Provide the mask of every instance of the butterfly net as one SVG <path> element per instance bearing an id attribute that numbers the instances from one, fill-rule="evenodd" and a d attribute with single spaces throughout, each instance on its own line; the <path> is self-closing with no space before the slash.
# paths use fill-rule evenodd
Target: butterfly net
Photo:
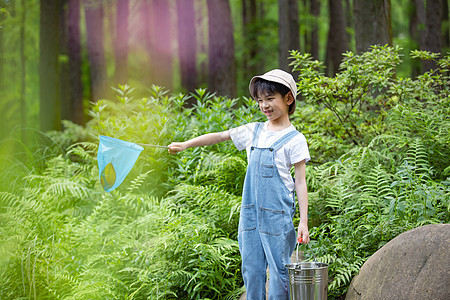
<path id="1" fill-rule="evenodd" d="M 97 157 L 99 172 L 99 179 L 105 191 L 109 192 L 115 189 L 121 184 L 133 167 L 137 159 L 144 148 L 137 144 L 106 136 L 100 136 L 100 139 Z"/>

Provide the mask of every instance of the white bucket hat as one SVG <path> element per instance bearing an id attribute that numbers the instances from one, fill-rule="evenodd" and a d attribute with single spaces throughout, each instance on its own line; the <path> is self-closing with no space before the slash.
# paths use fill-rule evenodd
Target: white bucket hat
<path id="1" fill-rule="evenodd" d="M 278 69 L 274 69 L 262 75 L 256 76 L 253 77 L 250 82 L 249 86 L 250 94 L 251 92 L 251 88 L 255 80 L 259 78 L 269 81 L 276 82 L 281 84 L 289 88 L 293 95 L 295 101 L 297 94 L 297 86 L 295 81 L 292 75 L 282 70 Z"/>

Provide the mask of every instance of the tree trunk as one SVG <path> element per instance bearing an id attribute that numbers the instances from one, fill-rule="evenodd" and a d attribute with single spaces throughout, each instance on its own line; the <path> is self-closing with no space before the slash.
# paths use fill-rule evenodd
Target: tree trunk
<path id="1" fill-rule="evenodd" d="M 141 25 L 140 29 L 142 37 L 142 40 L 137 40 L 136 42 L 141 45 L 144 50 L 144 52 L 149 54 L 146 61 L 143 61 L 141 68 L 142 75 L 141 76 L 142 80 L 145 84 L 149 84 L 151 81 L 151 71 L 152 67 L 151 63 L 151 53 L 153 45 L 151 26 L 152 27 L 151 17 L 152 19 L 151 10 L 151 0 L 144 0 L 137 3 L 136 5 L 139 7 L 139 24 Z"/>
<path id="2" fill-rule="evenodd" d="M 261 74 L 267 71 L 266 68 L 265 64 L 266 56 L 265 58 L 266 52 L 261 49 L 262 47 L 261 48 L 258 43 L 258 46 L 259 57 L 256 69 L 256 75 L 257 74 Z M 257 8 L 257 19 L 265 23 L 260 24 L 258 25 L 264 27 L 267 19 L 267 12 L 265 8 L 263 0 L 258 3 L 259 4 Z M 250 79 L 245 77 L 246 81 Z M 275 50 L 277 46 L 274 46 Z M 252 76 L 255 75 L 255 74 L 251 74 Z"/>
<path id="3" fill-rule="evenodd" d="M 450 47 L 450 5 L 449 1 L 443 1 L 443 14 L 442 23 L 447 25 L 444 27 L 443 32 L 443 41 L 442 48 L 445 49 L 449 49 Z"/>
<path id="4" fill-rule="evenodd" d="M 5 51 L 4 30 L 0 30 L 0 90 L 4 92 L 6 86 L 5 81 L 5 58 L 4 51 Z M 4 140 L 9 132 L 10 125 L 5 118 L 0 122 L 0 140 Z M 3 24 L 6 14 L 1 9 L 6 9 L 6 5 L 4 1 L 0 0 L 0 24 Z M 6 100 L 0 101 L 0 111 L 4 112 L 7 111 L 7 104 L 8 100 L 4 99 Z"/>
<path id="5" fill-rule="evenodd" d="M 289 39 L 290 35 L 289 30 L 289 26 L 288 13 L 289 9 L 288 4 L 288 0 L 278 0 L 278 31 L 279 41 L 278 54 L 279 68 L 283 70 L 288 71 L 289 70 L 288 65 Z"/>
<path id="6" fill-rule="evenodd" d="M 59 86 L 59 66 L 58 61 L 60 42 L 59 43 L 60 31 L 60 5 L 59 0 L 40 0 L 40 56 L 39 67 L 40 89 L 40 128 L 42 131 L 57 130 L 61 129 L 60 115 Z"/>
<path id="7" fill-rule="evenodd" d="M 313 24 L 311 34 L 311 45 L 310 52 L 314 60 L 319 60 L 319 31 L 318 26 L 320 10 L 320 1 L 316 0 L 310 0 L 310 12 L 313 17 Z"/>
<path id="8" fill-rule="evenodd" d="M 20 107 L 20 113 L 21 133 L 22 142 L 26 143 L 26 131 L 25 129 L 27 125 L 26 119 L 26 68 L 25 45 L 25 35 L 26 13 L 26 9 L 25 0 L 21 0 L 21 5 L 22 7 L 21 12 L 20 31 L 19 35 L 20 35 L 19 41 L 20 45 L 19 44 L 20 62 L 20 102 L 19 100 Z"/>
<path id="9" fill-rule="evenodd" d="M 208 51 L 209 65 L 209 70 L 208 83 L 209 89 L 223 96 L 236 97 L 236 73 L 234 51 L 234 46 L 233 27 L 231 17 L 230 5 L 228 0 L 207 0 L 208 16 L 208 27 L 209 47 Z"/>
<path id="10" fill-rule="evenodd" d="M 80 35 L 80 0 L 68 0 L 67 13 L 67 48 L 69 60 L 69 66 L 70 72 L 69 72 L 70 120 L 78 124 L 84 124 L 83 92 L 82 77 L 82 65 Z"/>
<path id="11" fill-rule="evenodd" d="M 312 29 L 314 26 L 314 22 L 317 21 L 313 18 L 307 18 L 306 22 L 304 22 L 306 26 L 304 26 L 308 29 L 302 31 L 301 40 L 301 44 L 304 48 L 305 49 L 301 49 L 306 52 L 311 53 L 312 43 Z M 301 0 L 300 3 L 299 11 L 305 10 L 306 11 L 311 15 L 312 15 L 312 0 Z"/>
<path id="12" fill-rule="evenodd" d="M 288 9 L 289 33 L 290 37 L 289 38 L 289 51 L 292 50 L 300 50 L 300 45 L 299 22 L 299 15 L 298 0 L 288 0 L 288 4 L 289 10 Z M 290 56 L 289 52 L 288 54 L 288 58 Z M 291 70 L 290 66 L 288 70 Z M 289 64 L 289 59 L 288 62 Z"/>
<path id="13" fill-rule="evenodd" d="M 243 26 L 244 52 L 242 66 L 243 76 L 246 80 L 255 74 L 259 73 L 257 67 L 259 63 L 256 61 L 258 52 L 258 44 L 257 35 L 258 31 L 257 16 L 257 12 L 258 12 L 256 0 L 251 0 L 249 1 L 242 1 L 242 14 Z"/>
<path id="14" fill-rule="evenodd" d="M 197 87 L 197 71 L 196 66 L 197 62 L 196 57 L 196 38 L 195 15 L 194 4 L 193 0 L 178 0 L 176 1 L 178 28 L 178 51 L 180 63 L 181 81 L 182 87 L 188 92 L 193 92 Z"/>
<path id="15" fill-rule="evenodd" d="M 116 83 L 123 84 L 127 83 L 128 79 L 128 33 L 129 5 L 129 0 L 118 0 L 117 5 L 116 33 L 115 44 L 115 79 Z"/>
<path id="16" fill-rule="evenodd" d="M 91 100 L 96 101 L 107 96 L 107 80 L 106 65 L 103 40 L 104 42 L 104 31 L 103 20 L 104 14 L 101 0 L 84 0 L 84 5 L 86 25 L 88 58 L 90 65 Z"/>
<path id="17" fill-rule="evenodd" d="M 390 0 L 353 0 L 354 10 L 354 20 L 355 32 L 356 52 L 359 53 L 370 50 L 370 46 L 375 45 L 392 45 L 392 36 L 390 4 Z"/>
<path id="18" fill-rule="evenodd" d="M 414 48 L 425 49 L 424 41 L 425 31 L 424 33 L 425 23 L 425 13 L 424 0 L 411 0 L 410 6 L 411 6 L 410 13 L 411 11 L 410 17 L 409 32 L 411 37 L 417 44 Z M 411 60 L 412 74 L 412 78 L 422 73 L 422 63 L 416 60 Z"/>
<path id="19" fill-rule="evenodd" d="M 172 88 L 172 84 L 173 69 L 172 71 L 173 60 L 171 20 L 169 2 L 166 0 L 153 0 L 151 6 L 151 30 L 152 44 L 150 60 L 151 58 L 151 77 L 154 84 L 170 89 Z"/>
<path id="20" fill-rule="evenodd" d="M 441 53 L 442 49 L 442 41 L 441 28 L 443 11 L 443 4 L 442 0 L 426 0 L 426 18 L 425 27 L 424 48 L 421 49 L 424 50 L 436 53 Z M 423 61 L 423 68 L 424 72 L 437 68 L 436 62 L 431 60 Z"/>
<path id="21" fill-rule="evenodd" d="M 425 24 L 426 20 L 424 0 L 412 0 L 412 5 L 413 7 L 410 24 L 410 30 L 411 34 L 414 39 L 418 44 L 420 48 L 424 47 L 425 28 Z"/>
<path id="22" fill-rule="evenodd" d="M 354 40 L 353 39 L 353 36 L 351 32 L 351 30 L 352 32 L 354 27 L 353 16 L 353 4 L 351 0 L 344 0 L 344 5 L 345 19 L 347 36 L 347 40 L 349 48 L 350 48 L 350 41 Z"/>
<path id="23" fill-rule="evenodd" d="M 280 69 L 290 72 L 292 70 L 289 66 L 289 50 L 299 50 L 300 47 L 299 34 L 298 3 L 297 0 L 278 0 L 278 4 L 279 44 L 279 65 Z"/>
<path id="24" fill-rule="evenodd" d="M 4 44 L 4 38 L 3 34 L 4 30 L 0 30 L 0 90 L 4 90 L 4 85 L 5 80 L 4 73 L 4 67 L 5 63 L 4 54 L 5 49 Z M 6 4 L 4 4 L 3 0 L 0 0 L 0 24 L 3 24 L 6 14 L 1 10 L 6 9 Z"/>
<path id="25" fill-rule="evenodd" d="M 71 120 L 70 94 L 70 87 L 69 78 L 70 70 L 69 63 L 68 59 L 59 59 L 60 77 L 60 92 L 61 114 L 61 120 Z M 60 29 L 61 27 L 60 36 L 60 48 L 59 52 L 61 57 L 68 58 L 68 39 L 67 10 L 66 8 L 67 0 L 60 0 Z"/>
<path id="26" fill-rule="evenodd" d="M 205 5 L 206 0 L 194 0 L 194 6 L 196 9 L 196 17 L 197 39 L 197 44 L 198 54 L 199 54 L 197 58 L 199 67 L 198 74 L 198 81 L 200 85 L 207 85 L 208 81 L 208 51 L 207 47 L 208 43 L 208 19 L 207 21 L 208 10 L 207 5 Z"/>
<path id="27" fill-rule="evenodd" d="M 339 66 L 342 60 L 342 54 L 348 50 L 345 16 L 342 4 L 342 0 L 329 0 L 329 26 L 330 30 L 328 32 L 327 50 L 326 59 L 327 72 L 329 76 L 333 76 L 339 72 Z"/>

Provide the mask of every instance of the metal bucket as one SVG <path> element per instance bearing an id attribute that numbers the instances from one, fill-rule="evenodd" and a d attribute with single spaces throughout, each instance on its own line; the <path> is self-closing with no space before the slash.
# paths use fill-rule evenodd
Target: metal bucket
<path id="1" fill-rule="evenodd" d="M 298 245 L 297 248 L 297 263 L 285 265 L 288 270 L 289 280 L 289 286 L 290 300 L 322 300 L 327 299 L 328 279 L 328 264 L 314 261 L 315 262 L 302 262 L 298 263 Z"/>

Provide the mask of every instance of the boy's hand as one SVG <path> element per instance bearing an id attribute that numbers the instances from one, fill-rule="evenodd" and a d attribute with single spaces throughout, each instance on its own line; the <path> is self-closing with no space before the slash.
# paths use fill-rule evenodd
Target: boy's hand
<path id="1" fill-rule="evenodd" d="M 182 151 L 186 149 L 187 147 L 185 142 L 173 142 L 175 143 L 171 143 L 168 147 L 169 148 L 168 151 L 170 154 L 175 154 Z"/>
<path id="2" fill-rule="evenodd" d="M 298 234 L 297 239 L 299 242 L 300 243 L 305 244 L 309 243 L 310 239 L 309 235 L 308 226 L 304 224 L 300 223 L 298 227 Z"/>
<path id="3" fill-rule="evenodd" d="M 171 143 L 168 147 L 168 152 L 171 154 L 175 154 L 184 150 L 188 148 L 198 147 L 217 144 L 224 141 L 231 140 L 230 136 L 229 131 L 223 131 L 221 132 L 217 132 L 205 134 L 189 140 L 182 142 L 175 142 Z"/>

